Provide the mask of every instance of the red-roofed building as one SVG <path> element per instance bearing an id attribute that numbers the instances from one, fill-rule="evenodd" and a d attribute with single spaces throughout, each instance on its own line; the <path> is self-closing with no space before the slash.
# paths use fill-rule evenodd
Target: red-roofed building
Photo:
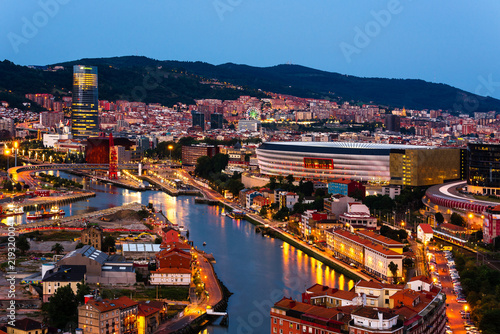
<path id="1" fill-rule="evenodd" d="M 423 224 L 419 224 L 417 228 L 417 239 L 421 241 L 421 242 L 425 244 L 429 242 L 433 237 L 433 232 L 434 234 L 432 227 L 428 224 L 427 224 L 421 223 Z"/>
<path id="2" fill-rule="evenodd" d="M 139 304 L 137 321 L 138 325 L 138 334 L 152 334 L 158 327 L 160 323 L 160 313 L 161 309 L 159 309 L 150 305 L 144 304 Z"/>

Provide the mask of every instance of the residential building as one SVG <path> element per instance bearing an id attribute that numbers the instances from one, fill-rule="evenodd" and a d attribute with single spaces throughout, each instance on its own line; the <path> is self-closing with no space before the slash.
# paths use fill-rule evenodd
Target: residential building
<path id="1" fill-rule="evenodd" d="M 434 233 L 432 228 L 431 225 L 422 223 L 417 226 L 417 240 L 420 240 L 422 243 L 427 244 L 433 237 L 433 233 Z M 487 218 L 485 218 L 485 222 Z"/>
<path id="2" fill-rule="evenodd" d="M 399 319 L 399 315 L 393 310 L 387 308 L 383 308 L 361 307 L 350 314 L 352 319 L 349 323 L 349 333 L 354 334 L 374 334 L 378 333 L 389 334 L 404 334 L 404 326 L 403 321 Z"/>
<path id="3" fill-rule="evenodd" d="M 399 254 L 403 254 L 404 244 L 400 242 L 384 236 L 370 230 L 361 230 L 356 233 L 360 236 L 374 243 L 382 246 L 395 252 Z"/>
<path id="4" fill-rule="evenodd" d="M 327 213 L 321 213 L 316 211 L 318 210 L 306 210 L 302 215 L 299 224 L 299 229 L 300 229 L 303 236 L 307 238 L 311 235 L 314 235 L 313 231 L 313 227 L 312 227 L 315 221 L 316 222 L 322 220 L 327 220 L 328 216 Z"/>
<path id="5" fill-rule="evenodd" d="M 348 203 L 358 203 L 354 198 L 338 194 L 336 194 L 324 199 L 324 210 L 328 212 L 329 214 L 333 215 L 335 219 L 339 219 L 340 215 L 341 215 L 348 211 Z"/>
<path id="6" fill-rule="evenodd" d="M 391 199 L 395 199 L 396 196 L 400 195 L 401 191 L 401 187 L 400 186 L 396 186 L 392 185 L 390 186 L 386 186 L 382 187 L 382 195 L 384 196 L 386 195 L 390 197 Z"/>
<path id="7" fill-rule="evenodd" d="M 271 329 L 270 333 L 275 334 L 292 334 L 315 333 L 330 334 L 341 333 L 346 328 L 345 323 L 341 321 L 345 314 L 335 309 L 331 309 L 305 303 L 298 302 L 288 298 L 284 298 L 272 306 L 270 313 L 271 319 Z"/>
<path id="8" fill-rule="evenodd" d="M 361 267 L 384 280 L 392 280 L 396 279 L 402 275 L 402 265 L 403 255 L 381 245 L 345 230 L 339 229 L 334 230 L 325 230 L 327 244 L 337 257 Z M 393 273 L 390 271 L 389 266 L 391 262 L 397 265 L 396 277 L 393 277 Z"/>
<path id="9" fill-rule="evenodd" d="M 75 294 L 77 293 L 77 286 L 78 284 L 86 281 L 86 267 L 83 265 L 73 265 L 71 266 L 65 265 L 47 271 L 42 279 L 43 298 L 43 302 L 48 302 L 50 297 L 54 295 L 59 288 L 69 285 Z"/>
<path id="10" fill-rule="evenodd" d="M 41 112 L 39 122 L 42 127 L 49 128 L 54 128 L 58 126 L 63 120 L 64 122 L 64 113 L 62 112 Z"/>
<path id="11" fill-rule="evenodd" d="M 6 330 L 7 334 L 46 334 L 48 331 L 48 327 L 43 324 L 42 323 L 30 318 L 25 318 L 21 319 L 15 320 L 13 327 L 10 323 L 7 323 Z"/>
<path id="12" fill-rule="evenodd" d="M 372 281 L 366 281 L 360 280 L 355 284 L 354 289 L 355 292 L 362 296 L 365 301 L 364 304 L 371 307 L 390 307 L 390 301 L 389 297 L 393 295 L 397 292 L 404 289 L 403 285 L 383 283 Z"/>
<path id="13" fill-rule="evenodd" d="M 321 306 L 328 308 L 334 308 L 343 306 L 356 305 L 362 305 L 363 301 L 360 294 L 352 290 L 348 291 L 341 290 L 318 284 L 316 284 L 311 287 L 307 289 L 305 293 L 302 294 L 302 302 L 314 305 Z"/>
<path id="14" fill-rule="evenodd" d="M 121 334 L 121 329 L 120 306 L 116 304 L 113 300 L 106 299 L 99 301 L 91 299 L 84 304 L 78 307 L 78 327 L 83 329 L 83 334 Z"/>
<path id="15" fill-rule="evenodd" d="M 344 179 L 336 179 L 328 183 L 328 193 L 333 195 L 338 194 L 346 196 L 350 196 L 357 195 L 363 198 L 365 197 L 366 188 L 361 182 L 352 180 Z"/>
<path id="16" fill-rule="evenodd" d="M 293 209 L 293 206 L 297 203 L 299 199 L 299 195 L 293 192 L 281 192 L 279 196 L 279 208 L 287 207 L 289 209 Z"/>
<path id="17" fill-rule="evenodd" d="M 138 312 L 139 303 L 136 302 L 125 296 L 115 299 L 113 299 L 113 303 L 119 306 L 120 310 L 120 334 L 138 334 L 138 328 L 137 324 Z"/>
<path id="18" fill-rule="evenodd" d="M 191 282 L 191 269 L 179 268 L 161 268 L 151 272 L 150 280 L 150 284 L 153 285 L 182 286 L 189 286 Z"/>
<path id="19" fill-rule="evenodd" d="M 98 250 L 102 249 L 103 236 L 103 232 L 101 228 L 97 225 L 91 225 L 82 231 L 81 234 L 80 242 L 85 245 L 89 245 L 93 247 Z"/>
<path id="20" fill-rule="evenodd" d="M 97 67 L 80 65 L 75 65 L 73 68 L 72 113 L 71 111 L 72 127 L 72 132 L 75 137 L 80 137 L 97 136 L 99 132 L 98 103 L 98 72 Z"/>
<path id="21" fill-rule="evenodd" d="M 138 334 L 152 334 L 157 329 L 159 325 L 161 320 L 160 313 L 161 309 L 159 309 L 150 305 L 141 303 L 138 307 L 137 324 Z"/>
<path id="22" fill-rule="evenodd" d="M 375 230 L 377 227 L 377 218 L 371 216 L 369 209 L 366 205 L 360 203 L 354 202 L 356 203 L 348 203 L 347 208 L 347 212 L 341 214 L 338 218 L 341 223 L 348 229 L 353 232 L 358 230 L 365 229 Z"/>

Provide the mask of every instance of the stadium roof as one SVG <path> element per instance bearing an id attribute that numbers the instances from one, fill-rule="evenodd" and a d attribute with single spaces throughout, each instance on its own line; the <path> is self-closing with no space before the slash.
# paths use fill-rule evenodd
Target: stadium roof
<path id="1" fill-rule="evenodd" d="M 283 151 L 296 152 L 319 153 L 346 154 L 371 155 L 388 155 L 391 151 L 396 150 L 418 149 L 423 150 L 437 148 L 433 146 L 405 145 L 401 144 L 386 144 L 362 142 L 298 142 L 266 142 L 261 145 L 258 150 L 266 150 Z"/>

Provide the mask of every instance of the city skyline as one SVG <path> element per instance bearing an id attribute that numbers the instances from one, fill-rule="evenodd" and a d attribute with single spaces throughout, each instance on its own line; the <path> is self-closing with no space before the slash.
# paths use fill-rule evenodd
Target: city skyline
<path id="1" fill-rule="evenodd" d="M 491 1 L 473 5 L 462 1 L 453 3 L 453 13 L 447 3 L 429 6 L 430 2 L 392 1 L 375 4 L 364 2 L 353 4 L 328 3 L 321 6 L 304 5 L 298 2 L 272 3 L 216 0 L 197 5 L 148 2 L 139 5 L 124 1 L 117 7 L 115 2 L 83 4 L 59 0 L 46 0 L 35 4 L 7 3 L 4 13 L 9 13 L 0 24 L 5 32 L 2 57 L 23 65 L 43 65 L 84 58 L 130 55 L 142 55 L 164 60 L 203 61 L 215 64 L 230 62 L 259 66 L 271 66 L 284 63 L 293 63 L 328 71 L 367 77 L 412 78 L 447 84 L 484 96 L 500 97 L 500 72 L 494 55 L 498 53 L 498 25 L 493 18 L 500 5 Z M 89 23 L 73 19 L 76 15 L 90 8 L 94 11 Z M 80 45 L 72 36 L 79 36 Z M 145 21 L 138 17 L 149 17 Z"/>

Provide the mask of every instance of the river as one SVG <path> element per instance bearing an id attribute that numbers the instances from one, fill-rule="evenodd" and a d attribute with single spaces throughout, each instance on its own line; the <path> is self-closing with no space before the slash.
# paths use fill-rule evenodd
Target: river
<path id="1" fill-rule="evenodd" d="M 222 207 L 195 204 L 194 197 L 183 196 L 173 197 L 160 191 L 149 191 L 139 192 L 120 188 L 88 179 L 84 179 L 59 171 L 58 175 L 84 184 L 85 189 L 96 192 L 97 196 L 84 201 L 75 202 L 61 207 L 69 215 L 99 210 L 134 202 L 139 202 L 145 205 L 152 202 L 156 209 L 162 209 L 169 220 L 182 225 L 190 231 L 190 238 L 196 246 L 214 255 L 216 260 L 215 269 L 218 276 L 233 294 L 230 298 L 228 307 L 229 319 L 229 327 L 210 326 L 200 333 L 207 334 L 230 333 L 262 334 L 270 332 L 270 319 L 269 314 L 271 306 L 284 296 L 299 299 L 304 289 L 316 283 L 337 287 L 344 290 L 352 288 L 354 282 L 286 243 L 278 239 L 266 238 L 255 232 L 255 226 L 244 220 L 235 220 L 221 214 Z M 24 221 L 25 215 L 14 218 Z M 202 247 L 204 241 L 207 245 Z"/>

